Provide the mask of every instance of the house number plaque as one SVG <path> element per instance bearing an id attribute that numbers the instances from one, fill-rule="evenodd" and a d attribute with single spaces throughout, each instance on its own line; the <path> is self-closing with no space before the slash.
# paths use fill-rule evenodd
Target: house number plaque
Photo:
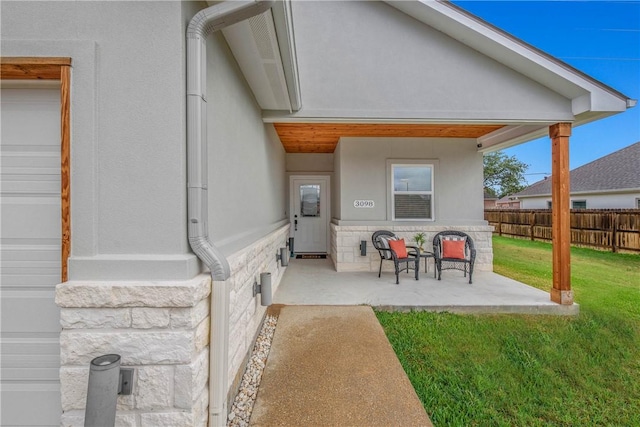
<path id="1" fill-rule="evenodd" d="M 355 200 L 354 203 L 354 207 L 357 208 L 372 208 L 376 205 L 375 204 L 373 200 Z"/>

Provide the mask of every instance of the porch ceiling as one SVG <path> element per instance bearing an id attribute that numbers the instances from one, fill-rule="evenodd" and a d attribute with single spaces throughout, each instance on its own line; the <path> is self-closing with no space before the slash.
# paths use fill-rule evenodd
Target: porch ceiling
<path id="1" fill-rule="evenodd" d="M 287 153 L 333 153 L 341 137 L 429 137 L 452 138 L 478 138 L 504 127 L 501 125 L 445 125 L 423 124 L 375 124 L 353 123 L 274 123 L 275 129 Z"/>

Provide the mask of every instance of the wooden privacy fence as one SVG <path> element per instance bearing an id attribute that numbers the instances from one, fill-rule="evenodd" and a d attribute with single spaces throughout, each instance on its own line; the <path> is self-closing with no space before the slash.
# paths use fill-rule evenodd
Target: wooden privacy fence
<path id="1" fill-rule="evenodd" d="M 570 211 L 571 232 L 571 244 L 578 246 L 583 246 L 614 251 L 625 251 L 640 252 L 640 209 L 596 210 L 579 209 Z M 535 240 L 552 241 L 552 215 L 551 210 L 542 209 L 536 210 L 521 210 L 511 209 L 507 210 L 487 209 L 485 213 L 485 219 L 495 228 L 494 233 L 503 236 L 508 236 L 524 238 Z"/>

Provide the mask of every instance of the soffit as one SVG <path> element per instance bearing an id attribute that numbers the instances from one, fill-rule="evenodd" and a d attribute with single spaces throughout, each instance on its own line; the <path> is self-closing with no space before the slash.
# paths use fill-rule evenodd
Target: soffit
<path id="1" fill-rule="evenodd" d="M 390 138 L 409 137 L 458 138 L 478 138 L 501 128 L 501 125 L 446 125 L 424 124 L 395 124 L 335 123 L 274 123 L 274 127 L 286 152 L 291 153 L 333 153 L 341 137 L 386 137 Z"/>

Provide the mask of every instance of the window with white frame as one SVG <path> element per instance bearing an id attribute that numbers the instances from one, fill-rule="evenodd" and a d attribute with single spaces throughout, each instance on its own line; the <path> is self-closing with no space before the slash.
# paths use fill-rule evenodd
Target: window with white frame
<path id="1" fill-rule="evenodd" d="M 434 219 L 433 200 L 433 184 L 434 168 L 433 164 L 399 164 L 392 163 L 391 168 L 391 173 L 392 195 L 391 199 L 392 211 L 392 220 L 401 221 L 429 221 Z"/>
<path id="2" fill-rule="evenodd" d="M 571 208 L 574 209 L 586 209 L 587 205 L 587 204 L 586 200 L 574 200 L 573 199 Z"/>
<path id="3" fill-rule="evenodd" d="M 640 198 L 636 198 L 636 208 L 639 209 L 640 209 Z"/>

